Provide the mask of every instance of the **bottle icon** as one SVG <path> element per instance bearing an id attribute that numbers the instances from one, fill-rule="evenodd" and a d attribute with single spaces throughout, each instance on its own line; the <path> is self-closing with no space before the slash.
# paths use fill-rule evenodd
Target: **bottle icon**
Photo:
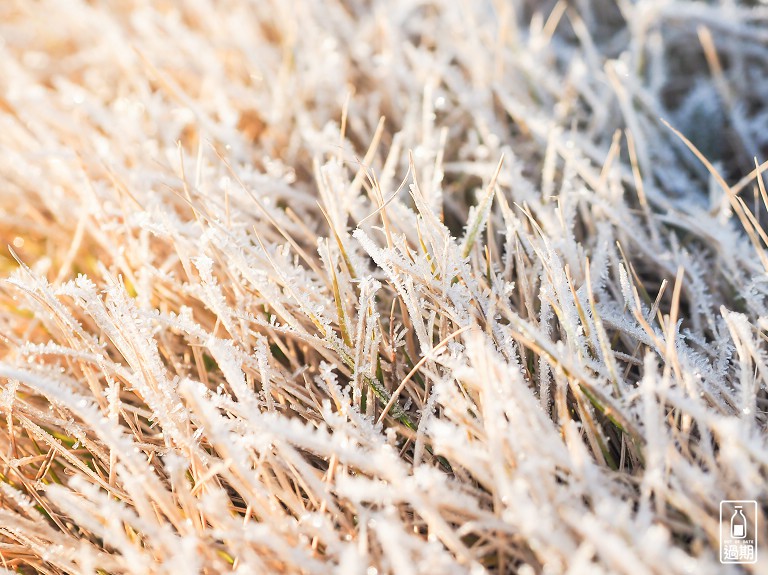
<path id="1" fill-rule="evenodd" d="M 747 537 L 747 521 L 742 511 L 742 506 L 735 506 L 733 515 L 730 522 L 730 529 L 731 537 L 741 539 Z"/>

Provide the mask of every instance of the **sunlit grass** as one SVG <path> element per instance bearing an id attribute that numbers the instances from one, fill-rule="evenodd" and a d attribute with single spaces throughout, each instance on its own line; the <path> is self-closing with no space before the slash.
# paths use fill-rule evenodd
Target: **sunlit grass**
<path id="1" fill-rule="evenodd" d="M 696 2 L 389 2 L 80 3 L 47 1 L 0 4 L 0 454 L 0 571 L 49 574 L 249 573 L 720 573 L 718 507 L 721 499 L 757 499 L 765 511 L 768 293 L 768 196 L 763 179 L 768 149 L 768 8 Z"/>

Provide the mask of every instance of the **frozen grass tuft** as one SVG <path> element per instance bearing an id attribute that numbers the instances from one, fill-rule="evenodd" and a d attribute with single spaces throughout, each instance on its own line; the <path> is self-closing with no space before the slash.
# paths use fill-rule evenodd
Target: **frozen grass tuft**
<path id="1" fill-rule="evenodd" d="M 366 573 L 541 573 L 720 574 L 718 545 L 720 499 L 759 500 L 759 539 L 766 542 L 768 362 L 768 194 L 762 177 L 768 155 L 768 6 L 744 1 L 413 2 L 43 1 L 0 3 L 0 401 L 0 568 L 5 572 L 59 574 Z M 745 571 L 765 572 L 765 559 Z"/>

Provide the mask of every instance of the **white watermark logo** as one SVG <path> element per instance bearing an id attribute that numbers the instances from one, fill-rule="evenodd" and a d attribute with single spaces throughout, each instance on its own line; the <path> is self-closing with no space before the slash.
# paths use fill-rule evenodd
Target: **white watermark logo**
<path id="1" fill-rule="evenodd" d="M 725 500 L 720 502 L 720 561 L 724 564 L 737 564 L 756 563 L 758 551 L 757 530 L 757 503 L 753 500 Z"/>

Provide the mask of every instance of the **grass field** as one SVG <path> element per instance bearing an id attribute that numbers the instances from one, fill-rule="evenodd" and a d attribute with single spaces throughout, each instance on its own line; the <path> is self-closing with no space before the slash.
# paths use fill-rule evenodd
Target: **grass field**
<path id="1" fill-rule="evenodd" d="M 768 193 L 762 172 L 768 169 L 768 7 L 765 2 L 662 0 L 390 0 L 166 0 L 6 0 L 0 3 L 0 572 L 66 574 L 336 573 L 354 575 L 471 573 L 668 575 L 767 572 L 768 536 Z M 757 500 L 757 562 L 738 566 L 720 562 L 720 500 Z"/>

